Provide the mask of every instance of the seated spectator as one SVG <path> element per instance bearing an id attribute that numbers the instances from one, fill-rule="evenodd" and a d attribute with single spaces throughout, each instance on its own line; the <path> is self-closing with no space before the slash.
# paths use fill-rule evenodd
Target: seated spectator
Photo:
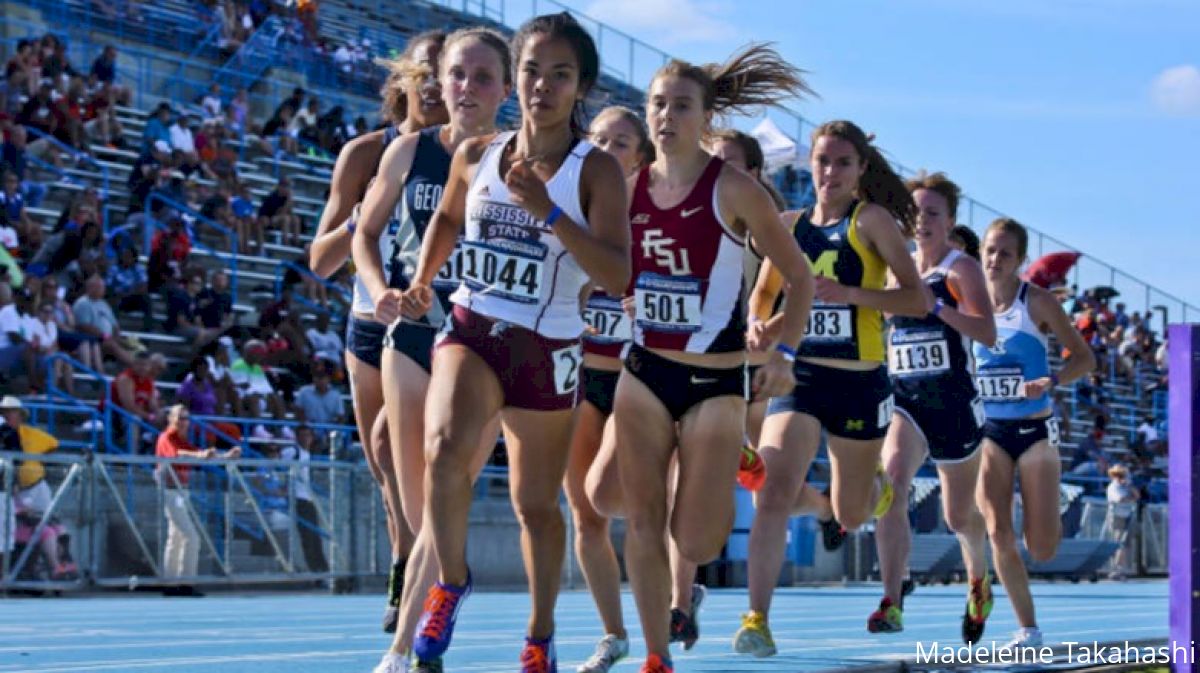
<path id="1" fill-rule="evenodd" d="M 47 136 L 53 137 L 69 145 L 71 139 L 69 134 L 65 110 L 52 99 L 53 88 L 50 84 L 44 83 L 39 86 L 35 95 L 29 99 L 21 109 L 16 118 L 17 124 L 31 128 Z M 48 143 L 35 141 L 39 153 L 50 150 Z"/>
<path id="2" fill-rule="evenodd" d="M 54 319 L 58 334 L 60 351 L 71 355 L 88 367 L 101 372 L 102 363 L 98 361 L 93 362 L 91 356 L 92 348 L 84 348 L 84 344 L 100 343 L 96 337 L 77 331 L 72 305 L 60 296 L 57 278 L 49 277 L 42 280 L 38 300 L 39 304 L 51 304 L 54 308 Z M 96 347 L 96 352 L 98 357 L 100 348 Z"/>
<path id="3" fill-rule="evenodd" d="M 24 316 L 19 306 L 15 303 L 11 286 L 5 283 L 0 283 L 0 383 L 7 384 L 8 380 L 23 373 L 28 374 L 31 361 L 31 353 L 28 341 L 24 335 Z"/>
<path id="4" fill-rule="evenodd" d="M 1108 416 L 1106 405 L 1106 394 L 1104 390 L 1103 375 L 1099 372 L 1093 372 L 1089 377 L 1080 380 L 1076 385 L 1076 398 L 1079 405 L 1089 412 L 1099 415 Z"/>
<path id="5" fill-rule="evenodd" d="M 294 156 L 299 153 L 299 144 L 295 137 L 290 134 L 289 130 L 294 111 L 289 107 L 281 107 L 280 111 L 263 126 L 262 136 L 265 141 L 273 138 L 276 142 L 274 155 L 277 159 L 284 154 Z"/>
<path id="6" fill-rule="evenodd" d="M 274 419 L 281 420 L 284 416 L 284 406 L 262 364 L 267 353 L 266 345 L 262 341 L 256 339 L 246 342 L 243 348 L 243 355 L 230 366 L 230 375 L 239 396 L 240 407 L 238 415 L 248 418 L 260 417 L 264 412 L 269 412 Z"/>
<path id="7" fill-rule="evenodd" d="M 332 387 L 329 372 L 323 367 L 315 369 L 313 382 L 300 388 L 296 395 L 295 405 L 298 419 L 307 423 L 321 425 L 340 424 L 345 421 L 345 412 L 341 393 Z"/>
<path id="8" fill-rule="evenodd" d="M 1099 476 L 1105 474 L 1108 468 L 1108 459 L 1104 451 L 1102 444 L 1105 434 L 1105 424 L 1097 417 L 1097 422 L 1092 431 L 1082 440 L 1077 448 L 1069 469 L 1071 473 L 1080 476 Z"/>
<path id="9" fill-rule="evenodd" d="M 59 359 L 50 364 L 48 359 L 58 352 L 58 332 L 55 320 L 55 308 L 53 303 L 37 304 L 36 312 L 27 319 L 26 333 L 35 364 L 32 379 L 34 387 L 42 392 L 48 389 L 46 378 L 48 365 L 52 370 L 54 383 L 69 394 L 73 395 L 73 379 L 70 366 L 66 361 Z"/>
<path id="10" fill-rule="evenodd" d="M 5 221 L 15 237 L 15 241 L 3 240 L 4 247 L 8 248 L 11 253 L 18 255 L 21 241 L 27 238 L 31 229 L 39 226 L 30 217 L 26 209 L 26 202 L 25 197 L 20 191 L 21 183 L 17 174 L 11 171 L 4 173 L 3 190 L 0 194 L 0 206 L 3 206 Z"/>
<path id="11" fill-rule="evenodd" d="M 328 571 L 328 564 L 324 553 L 322 537 L 318 531 L 322 526 L 311 484 L 310 464 L 312 452 L 315 448 L 314 434 L 311 428 L 302 424 L 295 430 L 296 438 L 294 443 L 284 448 L 280 453 L 280 460 L 297 461 L 301 467 L 289 481 L 295 503 L 298 530 L 305 559 L 309 572 L 323 573 Z"/>
<path id="12" fill-rule="evenodd" d="M 274 531 L 281 532 L 290 529 L 291 520 L 288 514 L 288 495 L 285 471 L 277 467 L 260 466 L 250 474 L 249 479 L 256 501 L 261 509 L 268 526 Z M 264 460 L 278 461 L 280 457 L 280 445 L 270 442 L 258 446 Z M 252 553 L 270 553 L 271 549 L 268 542 L 255 539 L 251 541 Z"/>
<path id="13" fill-rule="evenodd" d="M 343 358 L 344 345 L 342 336 L 330 326 L 331 318 L 329 312 L 318 312 L 316 320 L 316 326 L 308 329 L 305 335 L 311 349 L 318 360 L 324 362 L 329 371 L 334 371 L 338 369 Z"/>
<path id="14" fill-rule="evenodd" d="M 209 287 L 203 290 L 198 299 L 198 314 L 203 327 L 223 332 L 233 327 L 236 319 L 233 310 L 233 296 L 231 292 L 228 272 L 222 269 L 217 269 L 212 275 Z"/>
<path id="15" fill-rule="evenodd" d="M 48 33 L 42 37 L 41 50 L 42 77 L 49 79 L 56 82 L 65 78 L 77 76 L 78 73 L 71 64 L 66 52 L 65 44 L 52 33 Z"/>
<path id="16" fill-rule="evenodd" d="M 310 97 L 306 106 L 295 113 L 288 126 L 288 133 L 292 138 L 302 139 L 314 144 L 318 141 L 317 128 L 317 123 L 319 116 L 319 101 L 314 97 Z"/>
<path id="17" fill-rule="evenodd" d="M 260 226 L 264 231 L 268 228 L 278 229 L 281 233 L 281 244 L 290 246 L 299 247 L 301 225 L 299 217 L 292 212 L 293 204 L 290 181 L 287 177 L 281 177 L 275 190 L 268 194 L 260 206 L 258 214 Z"/>
<path id="18" fill-rule="evenodd" d="M 146 271 L 139 264 L 136 251 L 128 246 L 119 250 L 117 263 L 110 267 L 107 278 L 107 285 L 111 299 L 120 313 L 139 312 L 143 315 L 142 321 L 143 331 L 150 332 L 153 328 L 152 304 L 148 289 L 148 277 Z"/>
<path id="19" fill-rule="evenodd" d="M 28 170 L 27 132 L 23 126 L 15 125 L 10 131 L 7 139 L 0 148 L 0 164 L 6 172 L 10 171 L 16 174 L 20 181 L 22 194 L 27 201 L 27 206 L 33 208 L 39 207 L 46 193 L 46 188 L 43 184 L 33 181 Z"/>
<path id="20" fill-rule="evenodd" d="M 68 286 L 71 273 L 80 271 L 79 262 L 86 248 L 99 246 L 102 254 L 103 233 L 94 211 L 81 201 L 73 206 L 62 230 L 51 235 L 29 262 L 30 273 L 37 276 L 56 275 Z"/>
<path id="21" fill-rule="evenodd" d="M 51 508 L 53 498 L 51 489 L 46 480 L 46 471 L 41 461 L 25 460 L 20 462 L 15 482 L 18 489 L 14 501 L 17 525 L 16 534 L 17 541 L 27 545 L 35 542 L 31 537 L 39 522 Z M 57 450 L 58 440 L 49 434 L 26 423 L 27 415 L 19 398 L 9 395 L 0 400 L 0 417 L 4 422 L 0 427 L 0 449 L 31 454 L 46 454 Z M 61 542 L 67 531 L 53 516 L 36 541 L 50 569 L 50 580 L 73 580 L 78 570 Z"/>
<path id="22" fill-rule="evenodd" d="M 235 94 L 228 107 L 227 122 L 232 121 L 234 124 L 229 126 L 229 130 L 237 135 L 241 135 L 244 132 L 248 132 L 249 114 L 248 93 L 247 89 L 242 88 Z"/>
<path id="23" fill-rule="evenodd" d="M 124 135 L 124 129 L 116 113 L 116 106 L 118 102 L 118 93 L 114 87 L 104 84 L 95 92 L 89 98 L 83 114 L 84 127 L 95 141 L 111 148 L 121 148 L 125 146 Z"/>
<path id="24" fill-rule="evenodd" d="M 100 355 L 104 354 L 115 359 L 124 366 L 133 366 L 133 354 L 126 347 L 126 341 L 121 332 L 119 324 L 111 307 L 105 300 L 105 282 L 101 276 L 93 275 L 86 282 L 84 295 L 78 298 L 72 308 L 74 313 L 76 329 L 83 333 L 99 339 L 98 343 L 88 344 L 93 350 L 90 356 L 96 364 L 100 364 Z M 96 371 L 103 371 L 103 367 L 96 367 Z"/>
<path id="25" fill-rule="evenodd" d="M 148 152 L 159 141 L 167 143 L 168 153 L 171 141 L 170 120 L 174 112 L 168 103 L 164 102 L 158 105 L 153 113 L 146 123 L 142 133 L 143 143 L 143 152 Z"/>
<path id="26" fill-rule="evenodd" d="M 114 377 L 110 385 L 110 397 L 115 405 L 136 416 L 148 424 L 157 425 L 163 420 L 160 399 L 153 374 L 153 367 L 151 352 L 142 350 L 134 356 L 133 364 Z"/>
<path id="27" fill-rule="evenodd" d="M 230 207 L 239 243 L 239 251 L 243 254 L 249 254 L 253 251 L 261 252 L 265 238 L 263 223 L 255 216 L 253 203 L 250 196 L 249 186 L 239 183 L 234 190 L 235 195 L 231 200 Z"/>
<path id="28" fill-rule="evenodd" d="M 221 330 L 204 327 L 199 317 L 198 300 L 205 283 L 203 272 L 199 271 L 188 275 L 187 282 L 181 286 L 169 290 L 167 301 L 167 321 L 164 327 L 167 333 L 183 337 L 198 348 L 210 343 L 220 335 Z"/>
<path id="29" fill-rule="evenodd" d="M 130 194 L 130 205 L 127 214 L 131 218 L 143 214 L 146 203 L 155 190 L 163 190 L 167 185 L 171 169 L 174 165 L 169 144 L 164 140 L 157 141 L 134 162 L 127 183 Z M 151 211 L 161 211 L 163 207 L 160 201 L 152 201 Z"/>
<path id="30" fill-rule="evenodd" d="M 106 276 L 109 263 L 106 251 L 102 226 L 98 219 L 93 218 L 85 221 L 81 230 L 66 232 L 66 242 L 63 250 L 79 250 L 72 262 L 68 263 L 61 277 L 65 279 L 69 287 L 76 291 L 82 287 L 88 277 L 94 274 Z"/>
<path id="31" fill-rule="evenodd" d="M 177 287 L 183 279 L 183 271 L 191 251 L 192 243 L 182 218 L 175 216 L 169 220 L 167 230 L 157 232 L 152 239 L 148 265 L 148 287 L 151 292 L 168 292 L 173 287 Z"/>
<path id="32" fill-rule="evenodd" d="M 0 247 L 12 258 L 19 259 L 22 253 L 21 236 L 16 229 L 11 226 L 9 219 L 3 207 L 4 203 L 0 203 Z"/>
<path id="33" fill-rule="evenodd" d="M 228 336 L 221 336 L 217 342 L 205 349 L 208 353 L 205 358 L 209 368 L 217 396 L 217 415 L 236 415 L 241 412 L 240 397 L 234 384 L 230 370 L 233 359 L 231 352 L 233 348 L 233 339 Z"/>
<path id="34" fill-rule="evenodd" d="M 176 393 L 177 403 L 185 405 L 194 415 L 207 416 L 218 415 L 218 397 L 216 387 L 206 358 L 199 356 L 192 360 L 188 372 Z"/>
<path id="35" fill-rule="evenodd" d="M 1148 453 L 1154 453 L 1161 454 L 1165 452 L 1165 443 L 1161 438 L 1154 419 L 1152 415 L 1144 416 L 1140 425 L 1136 428 L 1135 433 L 1134 447 L 1142 450 Z"/>
<path id="36" fill-rule="evenodd" d="M 192 467 L 185 464 L 161 465 L 157 472 L 166 492 L 164 507 L 168 522 L 168 535 L 164 550 L 163 575 L 169 579 L 197 576 L 201 538 L 189 511 L 187 489 Z M 221 455 L 212 447 L 201 451 L 187 440 L 190 414 L 184 405 L 175 405 L 169 409 L 167 428 L 159 435 L 155 445 L 155 455 L 159 458 L 237 459 L 241 454 L 241 447 L 235 447 Z M 190 585 L 175 585 L 164 588 L 163 593 L 169 596 L 199 596 L 204 595 Z"/>
<path id="37" fill-rule="evenodd" d="M 214 82 L 210 85 L 208 93 L 204 96 L 200 103 L 201 108 L 206 112 L 210 119 L 218 119 L 222 117 L 222 109 L 223 105 L 220 88 L 220 84 Z"/>

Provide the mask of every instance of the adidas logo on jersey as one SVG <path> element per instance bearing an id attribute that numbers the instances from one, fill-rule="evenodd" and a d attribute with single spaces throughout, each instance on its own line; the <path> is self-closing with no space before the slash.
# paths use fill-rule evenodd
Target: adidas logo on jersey
<path id="1" fill-rule="evenodd" d="M 834 232 L 829 238 L 830 241 L 835 242 L 839 241 L 841 240 L 841 236 L 840 232 Z"/>
<path id="2" fill-rule="evenodd" d="M 648 224 L 650 220 L 649 214 L 640 213 L 633 216 L 631 220 L 631 224 L 638 225 L 644 224 Z"/>

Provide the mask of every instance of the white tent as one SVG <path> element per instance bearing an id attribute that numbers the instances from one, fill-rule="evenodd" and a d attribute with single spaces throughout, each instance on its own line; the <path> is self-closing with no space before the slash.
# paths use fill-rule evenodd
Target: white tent
<path id="1" fill-rule="evenodd" d="M 751 133 L 759 142 L 764 153 L 767 171 L 771 172 L 786 165 L 799 163 L 803 165 L 807 162 L 808 154 L 808 149 L 792 139 L 777 126 L 771 119 L 767 118 L 758 124 Z"/>

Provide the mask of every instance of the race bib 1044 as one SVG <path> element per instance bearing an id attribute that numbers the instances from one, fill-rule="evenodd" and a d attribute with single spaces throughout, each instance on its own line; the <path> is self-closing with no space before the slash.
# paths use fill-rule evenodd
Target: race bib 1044
<path id="1" fill-rule="evenodd" d="M 636 320 L 639 327 L 655 331 L 691 333 L 700 331 L 702 324 L 702 310 L 701 281 L 695 278 L 666 276 L 645 272 L 639 275 L 635 287 Z"/>
<path id="2" fill-rule="evenodd" d="M 464 242 L 461 249 L 462 258 L 460 266 L 462 279 L 472 291 L 494 295 L 517 303 L 536 304 L 540 299 L 547 249 L 544 244 L 536 242 L 515 241 L 510 239 L 492 239 L 487 242 L 471 241 Z"/>

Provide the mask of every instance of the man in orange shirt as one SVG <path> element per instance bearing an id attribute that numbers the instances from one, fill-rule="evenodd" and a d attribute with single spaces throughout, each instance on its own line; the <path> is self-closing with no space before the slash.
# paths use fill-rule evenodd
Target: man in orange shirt
<path id="1" fill-rule="evenodd" d="M 165 510 L 169 525 L 162 572 L 165 578 L 195 577 L 198 571 L 200 537 L 196 523 L 192 518 L 188 504 L 187 487 L 192 466 L 181 464 L 167 466 L 160 464 L 159 474 L 165 490 Z M 156 445 L 156 456 L 160 458 L 237 459 L 241 454 L 241 447 L 235 447 L 221 454 L 214 448 L 198 449 L 186 438 L 190 421 L 190 413 L 185 405 L 174 405 L 168 410 L 168 428 L 159 435 Z M 168 596 L 203 596 L 193 585 L 181 585 L 166 586 L 162 592 Z M 173 470 L 174 478 L 168 473 L 167 469 Z"/>

